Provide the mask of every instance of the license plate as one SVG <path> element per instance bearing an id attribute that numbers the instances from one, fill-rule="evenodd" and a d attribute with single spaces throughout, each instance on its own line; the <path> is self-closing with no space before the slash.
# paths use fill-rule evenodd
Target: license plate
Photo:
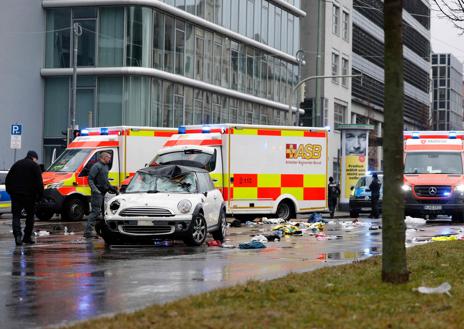
<path id="1" fill-rule="evenodd" d="M 425 205 L 424 208 L 424 210 L 441 210 L 442 208 L 442 206 L 440 205 Z"/>

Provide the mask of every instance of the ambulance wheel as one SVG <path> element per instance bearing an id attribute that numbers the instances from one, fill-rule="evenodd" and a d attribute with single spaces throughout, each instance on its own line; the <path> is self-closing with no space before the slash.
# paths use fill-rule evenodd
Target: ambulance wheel
<path id="1" fill-rule="evenodd" d="M 84 202 L 79 198 L 75 198 L 75 197 L 70 199 L 65 202 L 63 207 L 63 211 L 61 215 L 61 219 L 63 220 L 78 221 L 82 220 L 85 212 L 85 207 Z"/>
<path id="2" fill-rule="evenodd" d="M 276 217 L 284 219 L 286 221 L 291 220 L 289 219 L 295 218 L 295 212 L 294 207 L 291 201 L 287 200 L 285 200 L 280 202 L 277 208 L 276 215 Z"/>
<path id="3" fill-rule="evenodd" d="M 53 217 L 54 213 L 53 211 L 42 209 L 37 209 L 35 213 L 36 216 L 39 220 L 43 221 L 47 221 L 51 219 Z"/>
<path id="4" fill-rule="evenodd" d="M 223 208 L 220 212 L 218 223 L 218 228 L 216 231 L 212 232 L 212 237 L 213 235 L 214 240 L 218 240 L 222 242 L 224 241 L 226 235 L 227 225 L 225 210 Z"/>

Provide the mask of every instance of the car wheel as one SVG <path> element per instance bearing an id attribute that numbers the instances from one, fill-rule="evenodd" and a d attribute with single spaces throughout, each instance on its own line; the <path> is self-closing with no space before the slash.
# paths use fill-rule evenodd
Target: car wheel
<path id="1" fill-rule="evenodd" d="M 276 215 L 279 218 L 281 218 L 287 221 L 291 219 L 295 216 L 294 211 L 292 204 L 288 201 L 284 201 L 280 202 L 277 208 Z"/>
<path id="2" fill-rule="evenodd" d="M 359 216 L 359 212 L 355 210 L 350 210 L 350 218 L 358 218 Z"/>
<path id="3" fill-rule="evenodd" d="M 62 213 L 61 218 L 63 220 L 77 221 L 82 220 L 85 212 L 85 207 L 84 203 L 81 199 L 77 198 L 71 198 L 64 204 Z"/>
<path id="4" fill-rule="evenodd" d="M 53 211 L 44 209 L 37 209 L 35 214 L 38 219 L 42 221 L 47 221 L 51 219 L 53 217 L 54 213 Z"/>
<path id="5" fill-rule="evenodd" d="M 216 231 L 212 232 L 212 237 L 213 235 L 214 240 L 218 240 L 222 242 L 224 241 L 226 234 L 227 226 L 226 215 L 224 210 L 221 210 L 220 213 L 218 223 L 218 228 Z"/>
<path id="6" fill-rule="evenodd" d="M 184 241 L 184 243 L 190 246 L 199 246 L 203 244 L 206 238 L 207 232 L 207 227 L 205 219 L 203 215 L 204 214 L 199 213 L 193 218 L 188 232 L 188 236 Z"/>

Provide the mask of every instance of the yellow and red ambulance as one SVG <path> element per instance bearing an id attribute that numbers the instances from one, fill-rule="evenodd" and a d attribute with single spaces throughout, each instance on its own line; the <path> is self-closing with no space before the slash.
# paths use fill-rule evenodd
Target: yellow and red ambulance
<path id="1" fill-rule="evenodd" d="M 327 166 L 328 130 L 321 128 L 271 126 L 234 124 L 223 124 L 208 126 L 180 126 L 178 134 L 171 136 L 150 164 L 154 165 L 172 163 L 199 166 L 209 170 L 216 188 L 221 189 L 227 208 L 227 212 L 235 217 L 248 218 L 258 215 L 274 215 L 287 220 L 299 213 L 323 210 L 327 208 Z"/>
<path id="2" fill-rule="evenodd" d="M 177 129 L 169 128 L 135 127 L 120 126 L 104 128 L 90 128 L 81 130 L 80 135 L 71 142 L 66 149 L 51 165 L 43 174 L 44 188 L 44 198 L 37 208 L 37 218 L 44 220 L 50 219 L 56 213 L 61 215 L 64 220 L 79 220 L 89 212 L 89 199 L 91 192 L 88 183 L 88 174 L 91 167 L 98 160 L 100 152 L 109 152 L 112 157 L 109 173 L 109 178 L 112 185 L 120 187 L 123 181 L 148 163 L 163 145 L 173 134 L 177 133 Z"/>
<path id="3" fill-rule="evenodd" d="M 453 221 L 460 222 L 464 220 L 464 173 L 463 169 L 464 163 L 464 131 L 416 131 L 404 133 L 404 153 L 405 158 L 404 173 L 404 183 L 402 187 L 405 197 L 405 214 L 411 216 L 432 218 L 438 215 L 451 215 Z"/>

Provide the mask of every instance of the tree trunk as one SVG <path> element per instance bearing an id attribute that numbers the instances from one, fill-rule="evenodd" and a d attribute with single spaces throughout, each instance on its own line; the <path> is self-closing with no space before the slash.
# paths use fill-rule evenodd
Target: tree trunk
<path id="1" fill-rule="evenodd" d="M 403 73 L 402 16 L 403 0 L 384 0 L 385 60 L 384 127 L 384 189 L 382 210 L 383 214 L 383 234 L 382 241 L 383 245 L 382 260 L 382 278 L 383 282 L 402 283 L 409 281 L 409 273 L 407 266 L 405 243 L 404 202 L 402 190 L 404 165 L 403 160 L 403 98 L 404 92 Z"/>

